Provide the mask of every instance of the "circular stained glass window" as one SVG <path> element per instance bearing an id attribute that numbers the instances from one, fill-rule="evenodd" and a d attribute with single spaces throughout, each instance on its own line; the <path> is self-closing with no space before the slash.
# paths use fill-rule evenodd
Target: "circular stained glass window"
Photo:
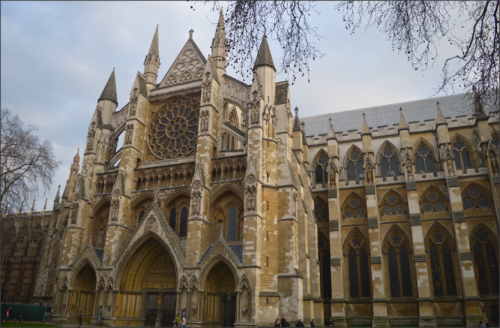
<path id="1" fill-rule="evenodd" d="M 318 161 L 319 164 L 323 165 L 327 163 L 327 157 L 325 156 L 321 156 Z"/>
<path id="2" fill-rule="evenodd" d="M 320 218 L 321 221 L 328 221 L 329 217 L 328 219 L 328 212 L 325 211 L 321 213 Z"/>
<path id="3" fill-rule="evenodd" d="M 388 204 L 393 205 L 395 205 L 397 203 L 398 199 L 395 195 L 390 195 L 387 199 Z"/>
<path id="4" fill-rule="evenodd" d="M 393 150 L 390 148 L 388 147 L 384 149 L 383 154 L 384 156 L 389 157 L 393 155 Z"/>
<path id="5" fill-rule="evenodd" d="M 356 210 L 356 216 L 359 217 L 366 217 L 366 210 L 364 208 L 360 208 Z"/>
<path id="6" fill-rule="evenodd" d="M 315 205 L 315 211 L 319 211 L 323 210 L 324 206 L 322 202 L 316 202 Z"/>
<path id="7" fill-rule="evenodd" d="M 467 192 L 468 195 L 474 198 L 476 198 L 480 196 L 480 192 L 478 188 L 472 187 L 468 189 Z"/>
<path id="8" fill-rule="evenodd" d="M 428 154 L 429 153 L 429 149 L 422 145 L 422 147 L 421 145 L 417 152 L 419 155 L 424 156 Z"/>
<path id="9" fill-rule="evenodd" d="M 437 193 L 435 192 L 430 192 L 429 194 L 428 192 L 427 199 L 432 202 L 433 202 L 437 201 L 438 197 Z"/>
<path id="10" fill-rule="evenodd" d="M 351 160 L 356 161 L 360 158 L 360 156 L 358 152 L 352 152 L 350 156 Z"/>
<path id="11" fill-rule="evenodd" d="M 157 112 L 152 114 L 149 135 L 149 146 L 152 153 L 156 156 L 162 159 L 171 159 L 190 156 L 194 155 L 197 142 L 199 107 L 199 103 L 192 99 L 180 98 L 168 102 Z"/>
<path id="12" fill-rule="evenodd" d="M 431 212 L 433 208 L 432 204 L 428 202 L 425 202 L 422 207 L 423 211 L 427 212 Z"/>
<path id="13" fill-rule="evenodd" d="M 485 197 L 481 197 L 477 200 L 477 204 L 481 207 L 484 208 L 489 207 L 489 202 L 487 198 Z"/>
<path id="14" fill-rule="evenodd" d="M 396 214 L 400 215 L 405 213 L 405 207 L 402 205 L 397 205 L 395 208 L 395 214 Z"/>
<path id="15" fill-rule="evenodd" d="M 432 237 L 434 241 L 434 242 L 438 243 L 442 243 L 444 240 L 444 236 L 440 231 L 436 231 L 433 235 Z"/>
<path id="16" fill-rule="evenodd" d="M 387 205 L 383 207 L 382 211 L 384 215 L 391 215 L 393 212 L 392 207 L 391 207 Z"/>
<path id="17" fill-rule="evenodd" d="M 349 202 L 350 207 L 355 208 L 359 206 L 359 200 L 354 198 L 353 200 L 352 198 Z"/>
<path id="18" fill-rule="evenodd" d="M 344 213 L 346 217 L 350 218 L 353 217 L 354 213 L 351 209 L 347 209 Z"/>
<path id="19" fill-rule="evenodd" d="M 489 236 L 483 229 L 479 229 L 475 236 L 476 239 L 482 242 L 486 241 L 487 240 Z"/>
<path id="20" fill-rule="evenodd" d="M 435 206 L 437 212 L 438 211 L 446 211 L 446 204 L 442 201 L 438 201 Z"/>
<path id="21" fill-rule="evenodd" d="M 470 209 L 474 208 L 475 204 L 475 201 L 471 198 L 467 197 L 464 201 L 463 204 L 466 209 Z"/>

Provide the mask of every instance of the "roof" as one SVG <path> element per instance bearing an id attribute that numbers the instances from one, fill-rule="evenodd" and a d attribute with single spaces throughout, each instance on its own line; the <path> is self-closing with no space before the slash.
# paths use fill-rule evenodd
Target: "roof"
<path id="1" fill-rule="evenodd" d="M 110 76 L 98 100 L 98 101 L 107 99 L 112 101 L 118 104 L 117 100 L 116 83 L 114 69 Z"/>
<path id="2" fill-rule="evenodd" d="M 257 56 L 254 66 L 254 69 L 260 66 L 269 66 L 276 70 L 274 64 L 274 63 L 269 46 L 267 41 L 267 37 L 265 36 L 264 36 L 261 42 L 261 43 Z"/>
<path id="3" fill-rule="evenodd" d="M 400 119 L 400 107 L 407 123 L 418 122 L 422 124 L 427 120 L 435 120 L 437 117 L 437 102 L 439 102 L 441 110 L 444 116 L 448 118 L 455 119 L 461 116 L 466 116 L 471 117 L 471 114 L 474 110 L 474 99 L 473 94 L 467 93 L 419 100 L 365 108 L 307 117 L 302 118 L 306 125 L 306 135 L 312 135 L 327 134 L 329 126 L 329 120 L 331 117 L 333 127 L 336 133 L 341 132 L 346 133 L 351 130 L 356 130 L 361 131 L 364 112 L 368 126 L 375 129 L 381 126 L 398 126 Z M 483 105 L 487 113 L 493 110 L 493 105 Z"/>

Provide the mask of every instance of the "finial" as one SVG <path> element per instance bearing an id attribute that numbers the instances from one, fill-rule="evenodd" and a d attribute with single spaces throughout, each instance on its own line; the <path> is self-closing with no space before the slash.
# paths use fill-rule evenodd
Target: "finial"
<path id="1" fill-rule="evenodd" d="M 192 38 L 194 31 L 192 28 L 189 32 L 189 39 L 193 39 Z"/>
<path id="2" fill-rule="evenodd" d="M 438 110 L 440 110 L 440 104 L 438 100 L 437 103 Z"/>
<path id="3" fill-rule="evenodd" d="M 329 120 L 330 124 L 332 120 L 330 117 Z"/>
<path id="4" fill-rule="evenodd" d="M 400 110 L 401 113 L 402 111 L 402 107 L 401 106 L 399 110 Z"/>
<path id="5" fill-rule="evenodd" d="M 298 112 L 299 111 L 298 106 L 296 106 L 295 111 L 296 112 Z"/>
<path id="6" fill-rule="evenodd" d="M 364 116 L 362 117 L 365 117 L 365 113 L 361 114 Z"/>
<path id="7" fill-rule="evenodd" d="M 304 126 L 305 128 L 305 122 L 303 119 L 301 124 L 303 128 Z"/>

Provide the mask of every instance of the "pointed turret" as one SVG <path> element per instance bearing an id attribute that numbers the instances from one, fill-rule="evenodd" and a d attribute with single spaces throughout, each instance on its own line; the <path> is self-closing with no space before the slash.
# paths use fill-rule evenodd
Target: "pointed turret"
<path id="1" fill-rule="evenodd" d="M 79 160 L 80 162 L 79 149 L 81 148 L 78 148 L 77 153 L 74 157 L 74 159 L 71 166 L 70 171 L 68 183 L 68 192 L 69 200 L 71 200 L 74 192 L 75 186 L 79 171 Z"/>
<path id="2" fill-rule="evenodd" d="M 409 126 L 407 124 L 405 119 L 403 115 L 403 111 L 401 107 L 400 108 L 400 118 L 399 122 L 398 129 L 399 130 L 409 129 Z"/>
<path id="3" fill-rule="evenodd" d="M 370 130 L 366 120 L 366 116 L 364 112 L 363 114 L 363 123 L 361 133 L 361 135 L 366 134 L 370 134 Z"/>
<path id="4" fill-rule="evenodd" d="M 32 217 L 35 210 L 35 199 L 34 199 L 32 204 L 31 211 L 31 215 Z"/>
<path id="5" fill-rule="evenodd" d="M 269 46 L 267 41 L 267 37 L 265 34 L 261 42 L 261 43 L 254 66 L 254 70 L 261 66 L 268 66 L 272 68 L 276 71 L 274 63 Z"/>
<path id="6" fill-rule="evenodd" d="M 327 135 L 327 140 L 330 139 L 334 139 L 336 138 L 333 127 L 332 123 L 332 119 L 330 117 L 329 122 L 329 127 Z"/>
<path id="7" fill-rule="evenodd" d="M 98 101 L 105 100 L 109 100 L 113 102 L 117 105 L 118 105 L 117 99 L 116 84 L 115 75 L 115 71 L 114 68 L 101 94 L 98 100 Z"/>
<path id="8" fill-rule="evenodd" d="M 212 43 L 211 47 L 212 51 L 212 57 L 215 63 L 217 68 L 223 70 L 225 73 L 226 69 L 227 49 L 227 44 L 225 30 L 225 26 L 223 12 L 222 7 L 221 9 L 216 30 Z"/>
<path id="9" fill-rule="evenodd" d="M 303 145 L 307 145 L 306 137 L 305 128 L 305 123 L 306 122 L 302 121 L 302 141 Z"/>
<path id="10" fill-rule="evenodd" d="M 436 125 L 446 124 L 446 121 L 444 116 L 440 108 L 440 104 L 438 100 L 437 105 L 437 114 Z"/>
<path id="11" fill-rule="evenodd" d="M 293 131 L 302 131 L 299 117 L 298 112 L 299 110 L 297 106 L 296 105 L 295 111 L 295 115 L 293 123 Z"/>
<path id="12" fill-rule="evenodd" d="M 158 24 L 149 50 L 148 55 L 146 55 L 144 63 L 145 68 L 144 69 L 144 77 L 145 75 L 148 91 L 156 87 L 157 79 L 158 75 L 158 71 L 160 64 L 159 50 L 158 31 Z"/>
<path id="13" fill-rule="evenodd" d="M 63 198 L 65 198 L 67 200 L 69 197 L 69 191 L 68 186 L 69 180 L 68 180 L 65 187 L 62 197 Z"/>

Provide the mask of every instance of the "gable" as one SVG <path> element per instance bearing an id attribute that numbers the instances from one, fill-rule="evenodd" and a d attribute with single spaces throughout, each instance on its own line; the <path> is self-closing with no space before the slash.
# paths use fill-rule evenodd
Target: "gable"
<path id="1" fill-rule="evenodd" d="M 182 49 L 158 87 L 165 87 L 197 80 L 201 80 L 203 75 L 204 69 L 207 61 L 193 40 L 189 39 Z"/>

